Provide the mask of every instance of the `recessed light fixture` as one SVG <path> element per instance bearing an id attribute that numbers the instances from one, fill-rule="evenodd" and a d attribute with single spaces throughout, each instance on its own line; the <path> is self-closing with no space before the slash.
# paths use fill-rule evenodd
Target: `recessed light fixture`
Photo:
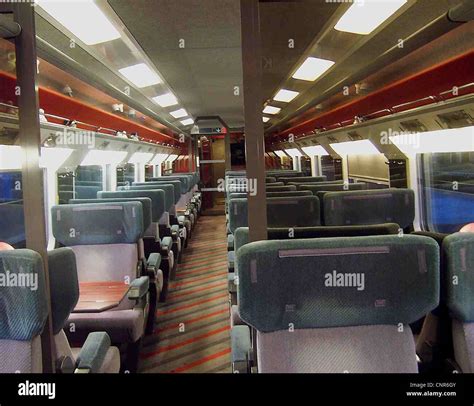
<path id="1" fill-rule="evenodd" d="M 44 10 L 73 34 L 87 45 L 94 45 L 120 38 L 120 33 L 108 19 L 99 7 L 92 0 L 72 1 L 68 1 L 36 0 L 35 2 Z"/>
<path id="2" fill-rule="evenodd" d="M 187 116 L 188 114 L 184 108 L 180 109 L 170 112 L 170 116 L 171 115 L 175 118 L 181 118 Z"/>
<path id="3" fill-rule="evenodd" d="M 144 63 L 140 63 L 135 65 L 119 69 L 119 72 L 132 83 L 139 88 L 150 86 L 156 84 L 161 83 L 161 80 L 157 74 Z"/>
<path id="4" fill-rule="evenodd" d="M 319 58 L 312 57 L 308 57 L 300 66 L 297 71 L 293 74 L 292 78 L 296 79 L 308 81 L 314 81 L 328 70 L 332 66 L 336 63 L 335 62 Z"/>
<path id="5" fill-rule="evenodd" d="M 262 118 L 264 123 L 268 122 L 270 119 L 269 117 L 264 117 Z"/>
<path id="6" fill-rule="evenodd" d="M 268 114 L 274 114 L 272 115 L 278 114 L 281 110 L 281 108 L 276 107 L 267 105 L 264 109 L 263 112 L 263 113 Z"/>
<path id="7" fill-rule="evenodd" d="M 176 97 L 171 93 L 166 93 L 164 94 L 159 96 L 153 97 L 153 100 L 162 107 L 166 107 L 171 106 L 178 104 L 178 101 Z"/>
<path id="8" fill-rule="evenodd" d="M 364 35 L 369 34 L 379 26 L 399 9 L 408 2 L 405 0 L 387 0 L 385 1 L 368 1 L 361 3 L 355 3 L 349 7 L 349 8 L 334 27 L 336 30 L 341 31 Z"/>
<path id="9" fill-rule="evenodd" d="M 180 121 L 182 125 L 186 126 L 190 125 L 194 123 L 194 120 L 190 118 Z"/>
<path id="10" fill-rule="evenodd" d="M 290 102 L 299 95 L 299 92 L 289 90 L 285 89 L 280 89 L 274 97 L 273 100 L 283 102 Z"/>

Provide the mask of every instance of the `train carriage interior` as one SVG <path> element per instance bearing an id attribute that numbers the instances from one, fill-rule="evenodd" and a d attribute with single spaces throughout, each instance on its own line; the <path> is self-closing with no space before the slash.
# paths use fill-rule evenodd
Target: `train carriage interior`
<path id="1" fill-rule="evenodd" d="M 474 372 L 474 206 L 474 0 L 307 0 L 297 1 L 231 0 L 34 0 L 0 2 L 0 373 L 222 373 L 307 373 L 464 374 Z"/>

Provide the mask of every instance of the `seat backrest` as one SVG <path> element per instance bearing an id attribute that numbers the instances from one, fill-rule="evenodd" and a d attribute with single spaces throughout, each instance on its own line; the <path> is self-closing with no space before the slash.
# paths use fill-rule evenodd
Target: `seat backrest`
<path id="1" fill-rule="evenodd" d="M 306 196 L 310 196 L 313 194 L 309 191 L 286 191 L 282 192 L 266 192 L 266 194 L 267 198 L 274 197 L 291 197 Z M 232 193 L 228 195 L 228 199 L 243 198 L 247 198 L 247 194 L 245 193 Z"/>
<path id="2" fill-rule="evenodd" d="M 285 228 L 268 228 L 268 240 L 302 239 L 317 238 L 350 237 L 384 235 L 394 235 L 398 234 L 399 230 L 398 224 L 392 223 L 362 226 L 326 226 L 304 227 L 296 227 L 291 229 Z M 249 227 L 240 227 L 234 231 L 234 250 L 236 251 L 241 247 L 249 242 Z"/>
<path id="3" fill-rule="evenodd" d="M 162 177 L 165 178 L 169 178 L 175 180 L 183 180 L 186 186 L 186 192 L 190 192 L 194 185 L 194 180 L 192 176 L 183 174 L 183 175 L 175 173 L 171 174 L 173 175 L 166 175 Z M 155 178 L 152 178 L 151 181 L 155 181 Z"/>
<path id="4" fill-rule="evenodd" d="M 95 186 L 82 186 L 76 185 L 75 188 L 75 194 L 76 198 L 81 199 L 94 198 L 97 196 L 97 192 L 101 191 L 103 187 Z"/>
<path id="5" fill-rule="evenodd" d="M 24 249 L 6 251 L 0 251 L 0 352 L 1 356 L 0 373 L 42 373 L 42 359 L 41 340 L 40 336 L 46 323 L 47 313 L 48 315 L 44 272 L 41 256 L 32 250 Z"/>
<path id="6" fill-rule="evenodd" d="M 139 197 L 135 198 L 122 198 L 92 199 L 70 199 L 68 204 L 82 204 L 105 203 L 130 202 L 136 201 L 142 203 L 143 221 L 143 226 L 144 230 L 148 229 L 152 222 L 152 202 L 150 198 L 144 198 Z"/>
<path id="7" fill-rule="evenodd" d="M 159 184 L 161 185 L 139 186 L 122 186 L 117 188 L 118 191 L 138 191 L 159 190 L 163 190 L 165 193 L 165 212 L 169 212 L 175 204 L 174 197 L 174 186 L 169 184 Z"/>
<path id="8" fill-rule="evenodd" d="M 279 187 L 284 186 L 286 185 L 282 182 L 277 181 L 269 184 L 266 184 L 266 188 L 271 187 Z"/>
<path id="9" fill-rule="evenodd" d="M 444 238 L 442 247 L 444 255 L 446 274 L 442 282 L 443 292 L 448 309 L 452 318 L 452 332 L 454 353 L 456 361 L 463 372 L 468 373 L 474 372 L 474 332 L 474 279 L 473 275 L 474 267 L 474 233 L 455 233 Z"/>
<path id="10" fill-rule="evenodd" d="M 315 193 L 322 191 L 342 191 L 349 190 L 347 191 L 356 190 L 367 190 L 367 183 L 362 183 L 336 184 L 326 184 L 322 185 L 312 184 L 301 184 L 297 185 L 297 190 L 306 190 L 311 191 L 314 195 L 318 195 Z"/>
<path id="11" fill-rule="evenodd" d="M 267 219 L 269 227 L 284 227 L 315 226 L 320 225 L 320 207 L 319 200 L 314 196 L 300 196 L 291 198 L 285 197 L 267 198 Z M 229 216 L 229 228 L 232 233 L 239 227 L 246 227 L 248 224 L 248 212 L 247 199 L 230 199 L 228 208 Z"/>
<path id="12" fill-rule="evenodd" d="M 405 235 L 404 237 L 394 236 L 350 237 L 295 240 L 262 241 L 246 244 L 236 252 L 239 269 L 239 309 L 241 318 L 257 330 L 257 355 L 259 372 L 417 372 L 416 350 L 409 324 L 418 320 L 435 308 L 439 301 L 439 250 L 436 241 L 426 237 Z"/>
<path id="13" fill-rule="evenodd" d="M 177 180 L 175 181 L 170 180 L 172 181 L 164 182 L 157 182 L 159 181 L 151 182 L 135 182 L 134 181 L 133 186 L 145 186 L 162 185 L 160 184 L 169 185 L 173 185 L 174 187 L 174 202 L 177 204 L 181 197 L 181 182 Z"/>
<path id="14" fill-rule="evenodd" d="M 71 247 L 75 254 L 79 281 L 84 282 L 111 281 L 129 282 L 137 277 L 139 269 L 139 262 L 141 254 L 139 248 L 144 232 L 143 227 L 143 214 L 141 202 L 120 202 L 116 203 L 85 204 L 52 206 L 52 226 L 53 234 L 59 244 L 67 247 Z"/>
<path id="15" fill-rule="evenodd" d="M 267 176 L 265 180 L 267 184 L 276 182 L 276 178 L 271 176 Z"/>
<path id="16" fill-rule="evenodd" d="M 156 224 L 165 212 L 165 192 L 162 190 L 125 190 L 127 191 L 105 192 L 98 192 L 98 199 L 121 199 L 119 200 L 130 198 L 150 198 L 152 205 L 152 222 Z"/>
<path id="17" fill-rule="evenodd" d="M 274 192 L 293 191 L 297 191 L 296 186 L 292 185 L 278 186 L 267 185 L 266 190 L 268 192 Z"/>
<path id="18" fill-rule="evenodd" d="M 329 192 L 324 194 L 324 224 L 333 226 L 352 225 L 362 225 L 377 224 L 391 222 L 399 224 L 401 228 L 406 229 L 412 227 L 415 215 L 414 192 L 409 189 L 383 189 L 379 190 L 346 191 L 338 192 Z"/>
<path id="19" fill-rule="evenodd" d="M 327 178 L 324 174 L 323 176 L 300 176 L 295 179 L 293 176 L 285 177 L 281 177 L 277 180 L 284 182 L 286 184 L 289 182 L 306 183 L 310 183 L 323 182 L 327 180 Z"/>
<path id="20" fill-rule="evenodd" d="M 188 184 L 186 179 L 178 178 L 173 178 L 166 176 L 168 177 L 153 178 L 148 182 L 144 182 L 152 184 L 157 183 L 164 183 L 169 184 L 171 181 L 176 182 L 180 182 L 181 194 L 183 195 L 187 193 L 188 191 Z"/>

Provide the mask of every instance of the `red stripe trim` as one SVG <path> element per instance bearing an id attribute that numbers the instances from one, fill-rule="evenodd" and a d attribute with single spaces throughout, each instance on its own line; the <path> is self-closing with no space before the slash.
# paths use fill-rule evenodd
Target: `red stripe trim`
<path id="1" fill-rule="evenodd" d="M 199 336 L 185 340 L 181 342 L 167 346 L 159 348 L 155 351 L 148 353 L 142 355 L 141 359 L 147 359 L 154 356 L 159 354 L 177 349 L 204 339 L 221 333 L 230 330 L 230 326 L 225 326 L 220 328 L 213 330 Z"/>
<path id="2" fill-rule="evenodd" d="M 184 320 L 179 323 L 175 323 L 170 325 L 163 328 L 159 328 L 154 331 L 154 334 L 158 334 L 162 333 L 166 331 L 177 329 L 179 328 L 180 324 L 191 324 L 210 318 L 226 313 L 230 313 L 226 303 L 225 305 L 226 306 L 223 310 L 216 311 L 200 316 L 186 320 Z"/>
<path id="3" fill-rule="evenodd" d="M 226 349 L 202 358 L 191 363 L 182 366 L 171 371 L 169 372 L 174 373 L 179 373 L 184 372 L 195 367 L 203 364 L 209 361 L 219 358 L 228 354 L 231 352 L 231 351 L 230 347 Z"/>
<path id="4" fill-rule="evenodd" d="M 189 304 L 178 307 L 171 309 L 157 312 L 157 316 L 161 316 L 172 313 L 182 310 L 194 307 L 199 305 L 202 304 L 214 301 L 228 296 L 227 292 L 225 293 L 208 298 Z"/>

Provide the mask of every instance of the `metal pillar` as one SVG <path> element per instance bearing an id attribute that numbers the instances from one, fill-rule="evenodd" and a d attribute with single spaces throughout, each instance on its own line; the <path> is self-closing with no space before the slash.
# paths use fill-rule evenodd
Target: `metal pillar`
<path id="1" fill-rule="evenodd" d="M 42 334 L 43 372 L 54 372 L 52 323 L 51 322 L 51 311 L 47 249 L 47 240 L 43 180 L 43 172 L 39 165 L 41 146 L 39 117 L 38 112 L 39 108 L 37 80 L 37 61 L 34 7 L 29 3 L 14 3 L 14 20 L 22 27 L 21 33 L 15 40 L 16 54 L 17 85 L 20 93 L 18 98 L 19 110 L 19 121 L 20 145 L 23 151 L 22 182 L 26 238 L 26 247 L 40 253 L 43 259 L 46 282 L 48 313 L 47 323 Z"/>
<path id="2" fill-rule="evenodd" d="M 225 170 L 229 170 L 230 171 L 232 167 L 231 162 L 231 145 L 230 147 L 231 142 L 229 129 L 227 127 L 227 131 L 225 135 Z"/>
<path id="3" fill-rule="evenodd" d="M 257 0 L 241 0 L 241 24 L 244 106 L 247 178 L 251 182 L 255 182 L 255 195 L 248 193 L 248 209 L 249 241 L 267 240 L 267 217 L 265 175 L 265 158 L 264 130 L 262 119 L 262 103 L 261 80 L 262 73 L 261 60 L 261 43 L 259 17 L 259 4 Z"/>

